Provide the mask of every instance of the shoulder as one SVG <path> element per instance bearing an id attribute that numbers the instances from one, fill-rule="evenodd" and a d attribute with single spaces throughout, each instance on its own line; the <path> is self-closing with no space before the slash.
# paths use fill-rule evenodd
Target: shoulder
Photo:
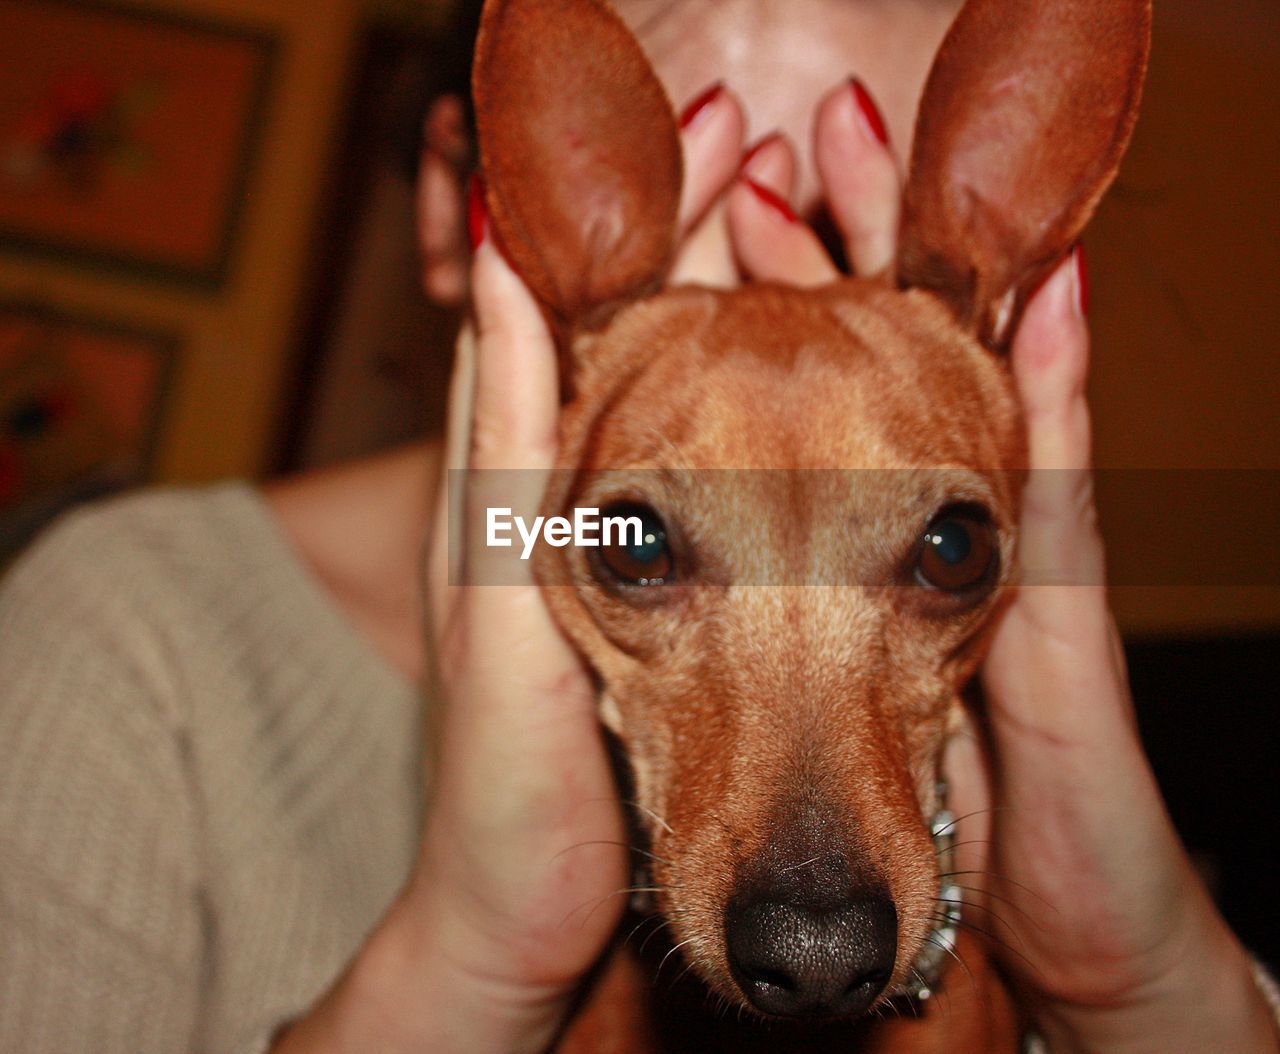
<path id="1" fill-rule="evenodd" d="M 95 594 L 106 581 L 119 589 L 116 599 L 123 604 L 153 582 L 171 582 L 173 571 L 188 569 L 212 573 L 218 561 L 229 559 L 248 534 L 262 534 L 255 506 L 259 501 L 248 483 L 233 481 L 203 488 L 161 488 L 140 491 L 78 507 L 57 518 L 16 561 L 4 579 L 2 596 L 11 602 L 15 593 L 30 601 L 46 595 L 49 586 L 60 587 L 59 592 L 82 593 L 86 585 Z M 95 598 L 110 603 L 111 594 Z"/>
<path id="2" fill-rule="evenodd" d="M 230 482 L 208 487 L 142 491 L 81 507 L 59 517 L 18 559 L 0 584 L 0 659 L 25 649 L 97 649 L 135 667 L 134 672 L 155 677 L 161 674 L 157 642 L 171 640 L 179 627 L 195 628 L 225 607 L 226 598 L 261 565 L 277 562 L 286 542 L 272 531 L 270 518 L 256 492 L 245 482 Z"/>

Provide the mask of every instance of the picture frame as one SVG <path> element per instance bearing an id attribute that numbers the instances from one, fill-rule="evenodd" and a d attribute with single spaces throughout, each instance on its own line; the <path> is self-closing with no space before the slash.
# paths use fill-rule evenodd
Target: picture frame
<path id="1" fill-rule="evenodd" d="M 0 300 L 0 564 L 18 550 L 42 526 L 69 505 L 146 481 L 151 475 L 181 344 L 176 332 L 64 311 L 49 304 Z"/>
<path id="2" fill-rule="evenodd" d="M 0 248 L 146 278 L 210 287 L 222 285 L 230 269 L 256 157 L 279 44 L 273 33 L 104 0 L 0 0 Z"/>

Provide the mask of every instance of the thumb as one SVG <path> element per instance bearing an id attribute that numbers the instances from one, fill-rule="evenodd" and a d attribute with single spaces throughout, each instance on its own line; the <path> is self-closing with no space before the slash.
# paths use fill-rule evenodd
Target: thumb
<path id="1" fill-rule="evenodd" d="M 1084 310 L 1083 262 L 1078 248 L 1031 299 L 1012 346 L 1012 368 L 1026 417 L 1030 470 L 1024 492 L 1019 548 L 1023 584 L 994 637 L 983 677 L 997 722 L 1001 714 L 1072 739 L 1114 732 L 1117 719 L 1127 725 L 1130 719 L 1123 658 L 1106 599 L 1104 550 L 1098 530 L 1090 469 L 1090 425 L 1085 393 L 1089 346 Z"/>

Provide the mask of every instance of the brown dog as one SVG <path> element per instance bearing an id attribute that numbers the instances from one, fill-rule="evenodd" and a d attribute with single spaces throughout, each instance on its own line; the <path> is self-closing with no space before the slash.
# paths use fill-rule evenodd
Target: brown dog
<path id="1" fill-rule="evenodd" d="M 939 752 L 1002 596 L 1011 586 L 1025 440 L 1010 375 L 1000 354 L 1029 294 L 1072 246 L 1116 169 L 1134 123 L 1149 38 L 1149 0 L 970 0 L 943 42 L 919 111 L 896 274 L 804 292 L 760 283 L 732 291 L 660 287 L 673 253 L 682 166 L 675 117 L 638 44 L 602 0 L 488 0 L 479 40 L 474 89 L 493 234 L 557 326 L 566 365 L 560 463 L 543 511 L 592 506 L 639 518 L 642 539 L 601 549 L 539 547 L 537 569 L 556 617 L 601 678 L 603 720 L 624 748 L 652 854 L 652 880 L 674 949 L 724 1006 L 752 1009 L 746 1025 L 715 1014 L 673 1016 L 681 997 L 652 998 L 653 969 L 616 957 L 562 1044 L 579 1051 L 726 1050 L 1015 1051 L 1017 1018 L 979 948 L 964 954 L 973 977 L 950 987 L 949 1010 L 901 1020 L 884 1014 L 938 936 L 939 853 L 928 822 L 938 808 Z M 844 1018 L 836 1027 L 784 1031 L 760 1018 Z"/>

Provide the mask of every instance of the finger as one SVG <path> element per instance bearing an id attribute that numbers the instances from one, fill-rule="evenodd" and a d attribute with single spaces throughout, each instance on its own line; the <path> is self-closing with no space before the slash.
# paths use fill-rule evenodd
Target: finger
<path id="1" fill-rule="evenodd" d="M 686 107 L 680 119 L 685 178 L 679 213 L 680 242 L 668 280 L 670 284 L 698 284 L 718 288 L 732 288 L 738 284 L 738 273 L 729 239 L 724 209 L 719 200 L 728 182 L 735 177 L 741 154 L 745 123 L 740 104 L 734 95 L 718 84 L 700 94 Z"/>
<path id="2" fill-rule="evenodd" d="M 1026 418 L 1030 470 L 1024 491 L 1019 553 L 1024 583 L 996 638 L 984 670 L 996 716 L 1011 714 L 1023 722 L 1060 733 L 1066 741 L 1111 738 L 1131 721 L 1122 655 L 1106 601 L 1104 552 L 1097 526 L 1090 472 L 1090 431 L 1085 392 L 1089 344 L 1084 314 L 1082 261 L 1077 251 L 1064 261 L 1029 302 L 1012 347 L 1012 368 Z"/>
<path id="3" fill-rule="evenodd" d="M 537 302 L 488 236 L 476 248 L 472 270 L 472 298 L 476 336 L 476 371 L 469 465 L 470 469 L 546 469 L 554 463 L 559 402 L 556 344 Z"/>
<path id="4" fill-rule="evenodd" d="M 1085 319 L 1083 254 L 1079 247 L 1065 259 L 1029 301 L 1012 346 L 1012 369 L 1027 417 L 1032 465 L 1042 468 L 1087 468 L 1090 456 L 1090 431 L 1084 396 L 1088 370 L 1089 338 Z"/>
<path id="5" fill-rule="evenodd" d="M 885 125 L 873 100 L 858 80 L 850 80 L 828 94 L 820 104 L 815 121 L 814 140 L 815 163 L 834 219 L 844 237 L 849 261 L 855 273 L 869 278 L 883 273 L 892 265 L 896 254 L 902 183 L 897 163 L 890 149 Z"/>
<path id="6" fill-rule="evenodd" d="M 738 265 L 729 236 L 727 209 L 718 203 L 681 246 L 671 277 L 672 284 L 696 283 L 716 288 L 733 288 L 740 284 Z M 781 133 L 771 133 L 744 154 L 738 171 L 746 171 L 756 180 L 785 196 L 792 191 L 796 168 L 794 152 Z"/>
<path id="7" fill-rule="evenodd" d="M 719 289 L 731 289 L 740 285 L 741 281 L 729 234 L 727 214 L 723 202 L 717 202 L 685 238 L 678 248 L 668 279 L 668 285 L 683 285 L 692 284 Z"/>
<path id="8" fill-rule="evenodd" d="M 760 185 L 767 187 L 783 198 L 789 200 L 794 189 L 797 165 L 794 147 L 782 132 L 773 132 L 761 139 L 746 152 L 741 161 L 738 172 L 750 178 Z"/>
<path id="9" fill-rule="evenodd" d="M 738 263 L 749 278 L 777 281 L 799 287 L 822 285 L 835 280 L 839 273 L 817 236 L 794 212 L 788 198 L 794 176 L 794 156 L 790 146 L 782 136 L 766 141 L 747 158 L 738 181 L 729 192 L 727 206 L 730 234 Z"/>
<path id="10" fill-rule="evenodd" d="M 496 515 L 535 522 L 546 481 L 556 457 L 559 403 L 556 343 L 537 301 L 486 234 L 480 237 L 472 268 L 472 300 L 476 339 L 476 363 L 468 462 L 464 491 L 466 528 L 461 540 L 465 564 L 460 575 L 467 584 L 527 585 L 532 582 L 531 568 L 517 537 L 509 535 L 499 544 L 491 544 L 491 516 Z M 488 229 L 482 210 L 478 212 L 480 229 Z M 472 196 L 479 211 L 481 195 Z"/>
<path id="11" fill-rule="evenodd" d="M 559 392 L 555 341 L 535 299 L 489 237 L 478 186 L 471 202 L 476 247 L 471 272 L 473 325 L 459 342 L 459 359 L 452 386 L 448 439 L 450 466 L 468 469 L 448 481 L 429 560 L 433 576 L 449 575 L 448 584 L 436 588 L 431 602 L 440 644 L 437 673 L 450 687 L 472 701 L 469 715 L 451 714 L 451 733 L 474 750 L 491 743 L 488 734 L 509 735 L 516 713 L 531 721 L 556 721 L 555 713 L 581 716 L 590 706 L 590 692 L 554 692 L 582 675 L 578 659 L 553 622 L 520 549 L 487 545 L 487 509 L 505 507 L 531 522 L 541 502 L 546 476 L 556 457 Z M 556 704 L 538 718 L 527 705 L 531 697 Z M 571 722 L 562 735 L 576 742 Z M 544 746 L 556 738 L 549 731 Z M 506 588 L 474 588 L 479 584 Z"/>
<path id="12" fill-rule="evenodd" d="M 1023 528 L 1019 552 L 1027 581 L 1101 585 L 1104 580 L 1103 551 L 1097 530 L 1090 471 L 1091 431 L 1085 390 L 1090 342 L 1084 312 L 1084 258 L 1078 249 L 1062 263 L 1029 302 L 1011 349 L 1011 364 L 1026 420 L 1030 474 L 1024 492 Z"/>
<path id="13" fill-rule="evenodd" d="M 686 106 L 679 119 L 684 165 L 684 178 L 678 214 L 678 236 L 682 237 L 699 223 L 736 174 L 740 162 L 745 131 L 745 120 L 739 100 L 718 82 L 703 92 Z"/>

